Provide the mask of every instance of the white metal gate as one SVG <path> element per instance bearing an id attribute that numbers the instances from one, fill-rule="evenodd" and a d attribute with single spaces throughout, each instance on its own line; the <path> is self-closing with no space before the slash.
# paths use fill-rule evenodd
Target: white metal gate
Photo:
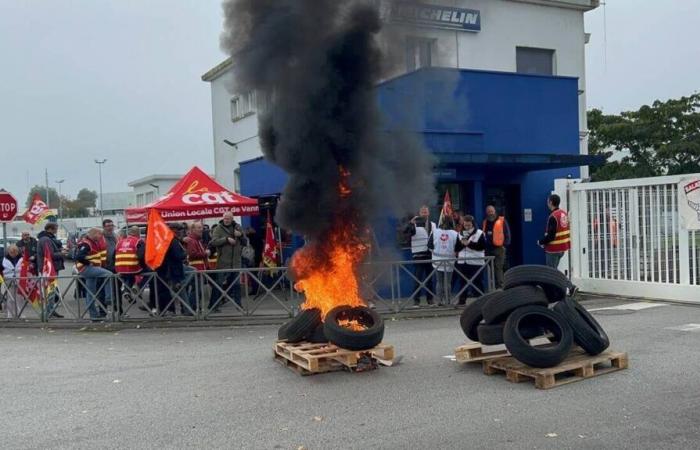
<path id="1" fill-rule="evenodd" d="M 678 183 L 682 177 L 670 176 L 650 178 L 591 183 L 568 182 L 567 196 L 572 229 L 572 249 L 570 253 L 570 264 L 573 281 L 582 291 L 693 302 L 700 302 L 700 232 L 684 230 L 678 216 Z"/>

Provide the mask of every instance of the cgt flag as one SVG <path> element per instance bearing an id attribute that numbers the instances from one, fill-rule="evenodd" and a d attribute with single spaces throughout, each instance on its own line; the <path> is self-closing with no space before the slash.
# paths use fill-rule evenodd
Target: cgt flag
<path id="1" fill-rule="evenodd" d="M 270 268 L 274 268 L 278 266 L 278 244 L 275 238 L 274 232 L 271 220 L 269 211 L 268 210 L 266 229 L 265 242 L 263 254 L 263 262 L 266 267 Z"/>
<path id="2" fill-rule="evenodd" d="M 45 291 L 46 298 L 49 298 L 54 295 L 58 286 L 57 274 L 52 257 L 48 256 L 43 258 L 42 277 L 43 286 Z M 44 243 L 43 255 L 52 255 L 52 251 L 48 243 Z"/>
<path id="3" fill-rule="evenodd" d="M 38 193 L 35 193 L 32 199 L 31 205 L 28 209 L 22 216 L 25 221 L 30 224 L 35 224 L 43 220 L 52 215 L 55 215 L 55 211 L 50 209 Z"/>
<path id="4" fill-rule="evenodd" d="M 155 209 L 151 209 L 149 215 L 147 229 L 145 257 L 145 261 L 148 266 L 154 270 L 161 266 L 174 235 L 173 231 L 169 228 L 162 218 L 159 212 Z"/>
<path id="5" fill-rule="evenodd" d="M 446 191 L 443 203 L 443 206 L 440 215 L 439 221 L 438 223 L 441 227 L 445 218 L 452 218 L 453 211 L 451 199 L 449 192 L 450 191 Z"/>

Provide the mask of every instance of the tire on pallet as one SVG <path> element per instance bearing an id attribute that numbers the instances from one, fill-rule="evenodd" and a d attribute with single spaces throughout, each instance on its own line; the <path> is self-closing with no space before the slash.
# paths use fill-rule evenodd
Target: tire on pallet
<path id="1" fill-rule="evenodd" d="M 460 317 L 460 325 L 462 330 L 469 339 L 476 342 L 479 341 L 477 327 L 483 321 L 482 310 L 483 305 L 496 295 L 500 295 L 501 291 L 496 291 L 484 295 L 474 300 L 465 307 Z"/>
<path id="2" fill-rule="evenodd" d="M 565 318 L 557 312 L 537 304 L 516 309 L 508 318 L 504 327 L 504 342 L 511 355 L 519 361 L 532 367 L 542 368 L 555 366 L 563 361 L 568 355 L 573 344 L 573 332 Z M 548 332 L 552 333 L 551 344 L 535 347 L 530 344 L 528 339 L 523 334 L 523 330 L 533 327 L 541 327 Z"/>
<path id="3" fill-rule="evenodd" d="M 385 326 L 382 318 L 372 309 L 365 307 L 338 306 L 329 311 L 325 318 L 324 325 L 324 333 L 330 342 L 342 348 L 352 350 L 367 350 L 375 347 L 382 342 Z M 360 331 L 353 330 L 338 323 L 343 320 L 356 320 L 366 328 Z"/>
<path id="4" fill-rule="evenodd" d="M 566 296 L 569 290 L 573 290 L 573 286 L 568 278 L 561 272 L 556 269 L 547 266 L 537 265 L 522 265 L 509 269 L 504 275 L 504 289 L 511 289 L 518 286 L 529 285 L 540 286 L 544 291 L 550 303 L 552 303 L 563 300 Z"/>
<path id="5" fill-rule="evenodd" d="M 302 310 L 297 316 L 281 326 L 278 332 L 278 339 L 293 343 L 299 342 L 307 339 L 321 322 L 321 314 L 319 308 L 311 308 L 313 309 Z"/>
<path id="6" fill-rule="evenodd" d="M 561 314 L 567 321 L 572 328 L 574 340 L 581 348 L 591 355 L 598 355 L 608 348 L 610 344 L 608 336 L 602 327 L 590 313 L 573 298 L 569 297 L 559 302 L 554 306 L 554 310 Z"/>
<path id="7" fill-rule="evenodd" d="M 320 323 L 314 330 L 311 334 L 307 339 L 310 343 L 328 343 L 329 341 L 326 336 L 324 330 L 324 324 Z"/>
<path id="8" fill-rule="evenodd" d="M 504 323 L 499 323 L 497 324 L 478 324 L 477 329 L 478 339 L 481 344 L 486 345 L 495 345 L 504 344 L 503 335 Z"/>
<path id="9" fill-rule="evenodd" d="M 497 324 L 479 324 L 477 327 L 477 331 L 480 343 L 484 345 L 497 345 L 505 343 L 503 335 L 505 324 L 506 323 L 502 322 Z M 521 329 L 521 334 L 524 339 L 532 339 L 544 335 L 546 330 L 539 326 L 528 326 Z"/>
<path id="10" fill-rule="evenodd" d="M 487 324 L 494 324 L 503 322 L 511 312 L 520 307 L 534 305 L 547 306 L 549 303 L 545 292 L 537 286 L 525 285 L 521 285 L 501 292 L 501 295 L 495 296 L 485 303 L 482 308 L 482 313 L 484 320 Z"/>

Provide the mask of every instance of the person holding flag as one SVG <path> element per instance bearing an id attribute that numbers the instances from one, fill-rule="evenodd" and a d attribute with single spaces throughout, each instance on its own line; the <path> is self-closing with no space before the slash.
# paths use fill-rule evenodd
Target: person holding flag
<path id="1" fill-rule="evenodd" d="M 432 256 L 433 266 L 437 274 L 436 293 L 440 306 L 451 303 L 452 283 L 452 276 L 457 253 L 463 249 L 465 244 L 460 238 L 459 233 L 454 230 L 454 225 L 452 215 L 452 203 L 448 192 L 446 192 L 439 221 L 439 229 L 434 231 L 433 236 L 433 249 Z"/>
<path id="2" fill-rule="evenodd" d="M 67 254 L 67 249 L 64 249 L 61 242 L 56 236 L 58 229 L 58 225 L 54 222 L 49 222 L 44 226 L 44 230 L 38 234 L 37 253 L 37 270 L 42 271 L 42 276 L 46 276 L 45 269 L 50 268 L 53 272 L 54 280 L 58 273 L 65 268 L 64 258 Z M 59 301 L 59 291 L 52 288 L 50 296 L 46 295 L 47 308 L 46 313 L 47 317 L 60 318 L 64 317 L 55 311 Z M 47 264 L 47 260 L 51 261 Z"/>

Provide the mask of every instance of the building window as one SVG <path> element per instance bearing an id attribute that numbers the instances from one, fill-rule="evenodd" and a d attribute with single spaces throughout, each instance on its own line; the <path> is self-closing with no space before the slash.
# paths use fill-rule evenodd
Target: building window
<path id="1" fill-rule="evenodd" d="M 231 120 L 236 121 L 255 113 L 257 108 L 256 91 L 252 91 L 247 93 L 235 96 L 231 100 Z"/>
<path id="2" fill-rule="evenodd" d="M 413 37 L 408 37 L 406 43 L 406 67 L 408 72 L 410 72 L 425 67 L 432 67 L 432 56 L 433 50 L 436 40 L 432 39 Z"/>
<path id="3" fill-rule="evenodd" d="M 145 204 L 148 204 L 154 201 L 154 192 L 152 191 L 150 191 L 145 193 Z"/>
<path id="4" fill-rule="evenodd" d="M 542 75 L 554 75 L 554 60 L 555 50 L 525 47 L 516 47 L 516 70 L 518 73 Z"/>
<path id="5" fill-rule="evenodd" d="M 240 168 L 236 168 L 235 170 L 234 168 L 234 192 L 239 193 L 240 193 Z"/>
<path id="6" fill-rule="evenodd" d="M 140 207 L 145 205 L 144 198 L 144 194 L 137 194 L 136 197 L 136 206 Z"/>

